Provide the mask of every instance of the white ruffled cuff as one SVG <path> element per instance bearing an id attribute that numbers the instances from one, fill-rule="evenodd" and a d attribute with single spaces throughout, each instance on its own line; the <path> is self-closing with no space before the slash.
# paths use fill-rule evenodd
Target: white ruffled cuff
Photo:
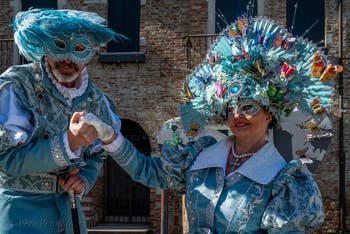
<path id="1" fill-rule="evenodd" d="M 106 145 L 102 145 L 102 148 L 107 151 L 107 152 L 112 153 L 116 151 L 117 151 L 124 141 L 124 137 L 120 134 L 122 133 L 118 133 L 118 135 L 115 140 L 111 143 Z"/>

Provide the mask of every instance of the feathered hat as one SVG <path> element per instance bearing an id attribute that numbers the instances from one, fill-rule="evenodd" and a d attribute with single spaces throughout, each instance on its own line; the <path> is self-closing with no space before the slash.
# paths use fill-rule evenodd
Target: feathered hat
<path id="1" fill-rule="evenodd" d="M 46 9 L 34 9 L 26 11 L 20 12 L 16 15 L 13 23 L 14 35 L 14 39 L 18 47 L 21 54 L 29 61 L 40 61 L 43 56 L 48 53 L 57 54 L 61 54 L 60 60 L 68 56 L 67 51 L 69 50 L 74 51 L 74 48 L 68 48 L 80 43 L 86 48 L 81 48 L 75 55 L 80 62 L 85 62 L 89 60 L 93 54 L 94 43 L 105 43 L 113 39 L 120 37 L 121 35 L 108 28 L 106 20 L 95 13 L 82 11 L 64 9 L 60 10 Z"/>
<path id="2" fill-rule="evenodd" d="M 317 118 L 325 113 L 330 104 L 333 88 L 332 79 L 344 69 L 340 66 L 330 64 L 326 57 L 316 45 L 306 39 L 294 37 L 284 29 L 270 19 L 264 18 L 256 18 L 249 20 L 246 16 L 242 16 L 235 22 L 226 28 L 212 46 L 206 58 L 202 63 L 185 81 L 182 98 L 185 102 L 181 107 L 181 113 L 185 128 L 190 129 L 192 124 L 202 126 L 212 120 L 223 120 L 227 118 L 227 111 L 230 106 L 235 106 L 243 99 L 253 99 L 271 112 L 279 123 L 283 117 L 289 116 L 295 108 L 306 112 Z"/>

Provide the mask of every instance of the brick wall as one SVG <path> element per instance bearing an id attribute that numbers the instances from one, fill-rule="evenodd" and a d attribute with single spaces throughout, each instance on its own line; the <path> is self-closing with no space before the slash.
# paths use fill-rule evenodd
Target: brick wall
<path id="1" fill-rule="evenodd" d="M 339 185 L 339 139 L 339 119 L 340 115 L 339 108 L 339 103 L 340 97 L 337 93 L 338 86 L 336 81 L 335 91 L 337 92 L 333 103 L 334 109 L 332 119 L 333 121 L 334 135 L 332 143 L 325 156 L 325 157 L 317 171 L 315 177 L 322 193 L 326 216 L 326 221 L 321 230 L 323 233 L 330 230 L 337 230 L 339 223 L 338 217 L 339 213 Z M 339 57 L 339 26 L 337 0 L 325 1 L 325 21 L 326 47 L 328 48 L 330 56 Z M 344 57 L 349 58 L 349 38 L 350 34 L 348 21 L 350 16 L 350 5 L 349 1 L 343 1 L 344 5 L 343 31 L 344 39 L 343 38 Z M 347 69 L 349 66 L 349 60 L 345 61 L 344 66 L 345 70 L 343 74 L 344 78 L 344 105 L 347 109 L 349 106 L 349 97 L 350 93 L 348 88 L 349 86 L 349 70 Z M 348 161 L 349 159 L 349 141 L 350 143 L 349 132 L 349 111 L 344 114 L 344 138 L 345 154 Z M 347 207 L 344 207 L 349 215 L 349 166 L 349 165 L 347 162 L 346 169 L 346 183 L 345 187 L 347 196 L 346 200 Z M 350 221 L 348 215 L 345 225 L 348 231 L 350 230 Z M 335 62 L 339 62 L 335 59 L 331 59 Z"/>
<path id="2" fill-rule="evenodd" d="M 10 1 L 0 1 L 0 39 L 8 39 L 12 38 L 13 32 L 10 26 L 8 26 L 12 23 L 13 17 L 10 16 L 14 15 L 12 6 L 11 8 L 10 5 Z"/>
<path id="3" fill-rule="evenodd" d="M 285 26 L 286 24 L 286 1 L 270 0 L 265 0 L 264 3 L 264 14 L 265 16 L 274 20 L 280 24 Z"/>

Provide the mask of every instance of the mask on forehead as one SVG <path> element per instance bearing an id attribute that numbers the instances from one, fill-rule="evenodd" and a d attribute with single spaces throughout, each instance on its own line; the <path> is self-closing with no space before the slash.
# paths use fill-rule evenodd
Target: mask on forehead
<path id="1" fill-rule="evenodd" d="M 79 64 L 87 64 L 91 59 L 94 54 L 93 45 L 92 41 L 88 36 L 80 34 L 74 33 L 69 34 L 59 33 L 55 33 L 52 37 L 47 40 L 45 44 L 45 50 L 46 54 L 50 56 L 53 60 L 57 61 L 61 61 L 67 59 L 71 59 L 74 63 Z"/>

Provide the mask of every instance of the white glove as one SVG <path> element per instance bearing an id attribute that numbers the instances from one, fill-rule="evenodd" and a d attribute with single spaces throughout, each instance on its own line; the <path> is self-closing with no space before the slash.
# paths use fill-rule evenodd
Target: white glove
<path id="1" fill-rule="evenodd" d="M 88 124 L 93 126 L 96 130 L 100 139 L 103 141 L 107 141 L 111 139 L 113 136 L 115 131 L 114 130 L 111 126 L 107 124 L 98 118 L 93 114 L 92 113 L 88 113 L 84 116 L 80 117 L 80 121 L 84 121 Z"/>

